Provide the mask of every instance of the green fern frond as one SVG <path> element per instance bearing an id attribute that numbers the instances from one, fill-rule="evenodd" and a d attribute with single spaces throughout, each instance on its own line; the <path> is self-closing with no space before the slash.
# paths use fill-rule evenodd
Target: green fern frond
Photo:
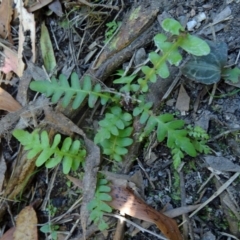
<path id="1" fill-rule="evenodd" d="M 133 116 L 137 116 L 141 115 L 140 116 L 139 122 L 144 125 L 150 116 L 151 111 L 149 110 L 152 108 L 153 104 L 152 102 L 144 103 L 146 102 L 142 99 L 141 98 L 141 103 L 136 107 L 134 108 L 133 112 Z"/>
<path id="2" fill-rule="evenodd" d="M 123 112 L 121 108 L 117 106 L 113 106 L 115 107 L 109 108 L 110 112 L 107 112 L 104 119 L 100 121 L 99 122 L 100 129 L 99 129 L 97 134 L 95 135 L 94 142 L 97 144 L 102 142 L 106 139 L 108 139 L 112 136 L 111 135 L 117 136 L 119 135 L 119 131 L 123 129 L 131 124 L 132 118 L 131 114 L 127 113 L 128 112 Z"/>
<path id="3" fill-rule="evenodd" d="M 97 185 L 94 198 L 88 205 L 88 209 L 90 212 L 90 219 L 97 225 L 98 225 L 99 230 L 104 230 L 108 228 L 108 224 L 104 221 L 103 217 L 104 213 L 110 213 L 112 212 L 112 208 L 105 202 L 111 201 L 112 199 L 111 195 L 109 194 L 111 190 L 111 189 L 108 185 L 109 182 L 101 176 L 99 177 L 97 181 Z"/>
<path id="4" fill-rule="evenodd" d="M 79 166 L 85 159 L 86 155 L 86 151 L 81 145 L 80 141 L 78 140 L 73 141 L 70 137 L 67 138 L 63 141 L 61 149 L 59 148 L 59 144 L 61 140 L 61 135 L 56 133 L 51 146 L 47 132 L 43 130 L 40 134 L 38 128 L 31 133 L 23 130 L 17 129 L 13 131 L 13 136 L 23 145 L 25 150 L 28 150 L 27 158 L 31 159 L 37 156 L 36 163 L 36 167 L 42 166 L 44 163 L 47 168 L 53 168 L 62 161 L 63 167 L 63 173 L 68 174 L 70 170 L 77 170 Z"/>
<path id="5" fill-rule="evenodd" d="M 99 122 L 100 128 L 95 136 L 94 141 L 95 143 L 100 145 L 103 149 L 103 153 L 110 156 L 110 158 L 116 161 L 122 161 L 122 155 L 126 154 L 128 151 L 127 147 L 131 145 L 133 141 L 130 137 L 132 133 L 133 129 L 132 127 L 128 127 L 132 122 L 132 118 L 131 114 L 122 111 L 120 107 L 115 106 L 109 109 L 111 111 L 105 114 L 105 118 Z"/>
<path id="6" fill-rule="evenodd" d="M 62 73 L 59 77 L 58 81 L 55 77 L 51 78 L 51 82 L 47 81 L 33 81 L 30 85 L 30 89 L 44 94 L 48 97 L 51 97 L 51 101 L 56 104 L 62 97 L 62 103 L 63 107 L 67 107 L 73 98 L 72 107 L 73 109 L 77 109 L 88 96 L 88 107 L 93 108 L 97 100 L 100 98 L 102 106 L 104 105 L 110 100 L 115 101 L 115 97 L 111 97 L 109 93 L 103 93 L 100 83 L 93 86 L 91 80 L 90 76 L 85 75 L 81 85 L 77 74 L 74 71 L 71 76 L 71 84 L 70 86 L 68 80 Z"/>
<path id="7" fill-rule="evenodd" d="M 102 146 L 104 154 L 109 155 L 110 159 L 112 159 L 116 161 L 122 161 L 122 156 L 128 153 L 128 149 L 126 147 L 130 146 L 133 142 L 133 139 L 131 138 L 130 137 L 132 133 L 133 129 L 132 127 L 128 127 L 128 128 L 121 130 L 120 130 L 118 135 L 117 136 L 111 135 L 112 136 L 108 139 L 106 139 L 102 142 L 99 144 Z"/>

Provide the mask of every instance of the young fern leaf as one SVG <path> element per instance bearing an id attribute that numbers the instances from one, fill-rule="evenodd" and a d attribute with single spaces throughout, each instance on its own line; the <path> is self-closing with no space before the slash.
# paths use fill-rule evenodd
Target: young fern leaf
<path id="1" fill-rule="evenodd" d="M 104 119 L 99 122 L 100 129 L 99 129 L 97 134 L 95 135 L 94 142 L 101 145 L 103 149 L 103 153 L 110 156 L 110 158 L 116 161 L 122 161 L 122 156 L 128 152 L 127 147 L 131 145 L 133 141 L 130 137 L 133 130 L 133 127 L 128 127 L 132 122 L 132 118 L 131 114 L 122 111 L 120 107 L 115 106 L 110 108 L 110 112 L 106 113 Z"/>
<path id="2" fill-rule="evenodd" d="M 103 231 L 104 230 L 108 228 L 108 224 L 104 221 L 103 216 L 104 213 L 110 213 L 112 212 L 112 208 L 105 202 L 111 201 L 112 199 L 111 195 L 109 194 L 111 190 L 111 188 L 106 184 L 108 184 L 108 180 L 105 179 L 101 177 L 102 178 L 98 178 L 97 185 L 94 198 L 88 205 L 88 209 L 91 213 L 90 214 L 90 219 L 97 225 L 98 225 L 99 230 Z"/>
<path id="3" fill-rule="evenodd" d="M 82 84 L 80 84 L 78 76 L 74 71 L 71 75 L 71 86 L 70 86 L 67 78 L 62 74 L 59 77 L 59 82 L 55 77 L 51 78 L 51 82 L 47 81 L 33 81 L 30 85 L 30 89 L 36 91 L 40 92 L 44 94 L 48 97 L 52 97 L 51 100 L 53 103 L 57 103 L 63 96 L 62 103 L 63 107 L 67 107 L 70 103 L 73 98 L 72 105 L 72 109 L 77 109 L 82 103 L 88 95 L 88 107 L 93 108 L 97 100 L 100 98 L 102 105 L 105 105 L 109 99 L 116 100 L 107 93 L 103 93 L 100 84 L 97 84 L 93 86 L 91 80 L 90 76 L 86 75 L 84 77 Z"/>
<path id="4" fill-rule="evenodd" d="M 59 144 L 61 140 L 61 134 L 56 134 L 53 140 L 52 146 L 51 144 L 50 146 L 48 134 L 45 130 L 40 133 L 38 128 L 31 133 L 23 130 L 17 129 L 13 131 L 13 136 L 23 145 L 25 150 L 29 150 L 26 158 L 31 159 L 37 156 L 36 162 L 36 166 L 40 168 L 44 163 L 47 168 L 53 168 L 62 161 L 63 167 L 63 173 L 68 174 L 70 170 L 77 170 L 79 166 L 85 159 L 86 153 L 86 149 L 82 148 L 81 144 L 79 140 L 72 141 L 72 139 L 68 137 L 63 141 L 61 149 L 59 148 Z"/>
<path id="5" fill-rule="evenodd" d="M 119 162 L 120 161 L 122 161 L 122 156 L 128 153 L 128 149 L 126 147 L 130 146 L 133 142 L 133 139 L 131 138 L 130 137 L 133 130 L 132 126 L 127 128 L 122 130 L 120 130 L 118 135 L 117 136 L 111 135 L 112 136 L 108 139 L 106 139 L 102 142 L 99 144 L 102 146 L 104 154 L 109 155 L 110 159 L 112 159 Z"/>

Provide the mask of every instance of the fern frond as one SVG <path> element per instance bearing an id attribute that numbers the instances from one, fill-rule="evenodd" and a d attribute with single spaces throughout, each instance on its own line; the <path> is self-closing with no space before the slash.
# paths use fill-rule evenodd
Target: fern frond
<path id="1" fill-rule="evenodd" d="M 70 170 L 77 170 L 79 166 L 85 159 L 86 154 L 86 150 L 82 147 L 80 141 L 78 140 L 73 141 L 70 137 L 67 138 L 63 141 L 61 149 L 59 148 L 59 144 L 61 140 L 61 135 L 56 133 L 51 146 L 47 132 L 43 130 L 40 134 L 38 128 L 31 133 L 23 130 L 17 129 L 13 131 L 13 136 L 23 145 L 25 150 L 29 150 L 26 158 L 31 159 L 37 156 L 36 163 L 36 167 L 42 166 L 44 163 L 47 168 L 53 168 L 62 161 L 63 167 L 63 173 L 68 174 Z"/>
<path id="2" fill-rule="evenodd" d="M 110 159 L 112 159 L 116 161 L 122 161 L 122 156 L 128 153 L 128 149 L 126 147 L 130 146 L 133 142 L 133 139 L 131 138 L 130 137 L 132 133 L 133 129 L 132 127 L 128 127 L 128 128 L 121 130 L 120 130 L 118 135 L 117 136 L 111 135 L 112 136 L 108 139 L 106 139 L 102 142 L 99 144 L 102 146 L 104 154 L 109 155 Z"/>
<path id="3" fill-rule="evenodd" d="M 127 113 L 128 112 L 123 112 L 121 108 L 117 106 L 113 106 L 115 107 L 110 108 L 110 112 L 106 113 L 104 119 L 100 121 L 99 122 L 100 129 L 99 129 L 97 134 L 95 135 L 94 142 L 97 144 L 102 142 L 106 139 L 109 139 L 111 136 L 112 135 L 118 136 L 119 135 L 119 131 L 123 129 L 131 124 L 132 117 L 131 114 Z"/>
<path id="4" fill-rule="evenodd" d="M 132 118 L 131 114 L 122 111 L 120 107 L 115 106 L 110 108 L 110 112 L 106 113 L 104 119 L 99 122 L 100 128 L 95 136 L 94 142 L 101 145 L 103 149 L 103 153 L 110 156 L 110 158 L 116 161 L 122 161 L 122 155 L 126 154 L 128 151 L 127 147 L 131 145 L 133 141 L 130 137 L 132 133 L 133 129 L 132 127 L 128 127 L 132 122 Z"/>
<path id="5" fill-rule="evenodd" d="M 97 185 L 94 198 L 88 205 L 88 209 L 90 212 L 90 219 L 97 225 L 98 225 L 99 230 L 104 230 L 108 228 L 108 224 L 104 221 L 103 217 L 104 213 L 108 213 L 112 212 L 112 208 L 105 202 L 111 201 L 112 199 L 111 195 L 109 194 L 111 190 L 111 189 L 108 185 L 108 180 L 105 179 L 101 176 L 97 181 Z"/>
<path id="6" fill-rule="evenodd" d="M 47 81 L 33 81 L 30 85 L 30 89 L 44 94 L 48 97 L 51 97 L 51 101 L 56 104 L 62 97 L 62 103 L 63 107 L 67 107 L 73 98 L 72 107 L 73 109 L 77 109 L 88 96 L 88 107 L 93 108 L 97 100 L 100 98 L 102 105 L 105 105 L 109 99 L 110 100 L 115 101 L 115 97 L 111 97 L 109 93 L 103 93 L 100 83 L 93 86 L 91 80 L 90 76 L 85 75 L 81 85 L 77 74 L 74 71 L 71 76 L 71 84 L 70 86 L 68 80 L 62 73 L 59 77 L 59 82 L 55 77 L 51 78 L 51 82 Z"/>

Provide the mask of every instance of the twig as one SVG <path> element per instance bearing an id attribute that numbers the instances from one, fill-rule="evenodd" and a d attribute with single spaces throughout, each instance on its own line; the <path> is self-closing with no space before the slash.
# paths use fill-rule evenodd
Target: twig
<path id="1" fill-rule="evenodd" d="M 190 215 L 189 214 L 189 218 L 193 217 L 195 214 L 203 208 L 210 202 L 223 192 L 240 174 L 240 172 L 236 172 L 233 176 L 218 189 L 212 196 L 199 207 Z M 186 222 L 182 222 L 179 226 L 183 225 Z"/>
<path id="2" fill-rule="evenodd" d="M 146 229 L 131 221 L 127 219 L 126 218 L 116 214 L 108 214 L 106 213 L 103 215 L 113 217 L 120 219 L 121 221 L 125 221 L 130 224 L 139 229 L 140 229 L 140 231 L 149 233 L 150 234 L 155 236 L 160 239 L 164 240 L 168 240 L 167 239 L 153 232 Z"/>
<path id="3" fill-rule="evenodd" d="M 116 6 L 102 4 L 96 4 L 90 3 L 85 0 L 78 0 L 79 3 L 81 3 L 90 7 L 101 7 L 111 9 L 117 10 L 118 12 L 119 8 L 120 7 Z"/>

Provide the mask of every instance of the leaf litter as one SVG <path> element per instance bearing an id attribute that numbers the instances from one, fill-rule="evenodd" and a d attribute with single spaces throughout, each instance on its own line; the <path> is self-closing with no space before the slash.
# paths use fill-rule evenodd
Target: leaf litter
<path id="1" fill-rule="evenodd" d="M 159 210 L 159 206 L 165 206 L 171 203 L 175 206 L 179 205 L 179 194 L 174 186 L 176 177 L 172 175 L 170 167 L 171 161 L 168 151 L 162 146 L 154 145 L 154 138 L 149 144 L 154 146 L 147 149 L 152 149 L 157 157 L 156 159 L 147 165 L 142 158 L 144 171 L 149 175 L 149 179 L 140 182 L 140 184 L 145 191 L 146 200 L 144 201 L 136 195 L 129 183 L 125 181 L 125 185 L 120 185 L 116 191 L 120 191 L 122 197 L 127 199 L 125 202 L 113 201 L 114 208 L 121 210 L 120 205 L 128 204 L 130 206 L 124 212 L 128 215 L 155 223 L 170 239 L 181 239 L 181 235 L 175 221 L 170 218 L 166 218 Z M 81 215 L 82 229 L 86 237 L 90 228 L 88 219 L 89 213 L 86 206 L 93 196 L 96 185 L 96 174 L 98 170 L 101 156 L 99 149 L 92 141 L 87 139 L 83 130 L 74 125 L 74 122 L 68 121 L 68 117 L 64 118 L 63 113 L 54 112 L 53 108 L 47 107 L 48 103 L 44 100 L 33 101 L 32 108 L 30 107 L 27 93 L 28 85 L 31 79 L 30 75 L 33 75 L 34 67 L 31 67 L 25 86 L 23 85 L 21 92 L 22 96 L 16 99 L 21 99 L 18 106 L 14 106 L 17 102 L 10 95 L 3 95 L 4 102 L 3 109 L 12 112 L 7 114 L 1 119 L 2 126 L 1 137 L 10 133 L 16 124 L 20 124 L 22 128 L 32 127 L 40 123 L 50 126 L 58 125 L 58 130 L 62 128 L 62 132 L 66 134 L 76 133 L 85 140 L 88 152 L 92 154 L 88 156 L 86 165 L 84 169 L 85 175 L 82 182 L 83 188 L 83 198 L 81 208 Z M 19 38 L 18 45 L 18 53 L 14 50 L 4 45 L 5 59 L 4 65 L 1 69 L 2 72 L 8 73 L 12 71 L 16 73 L 19 77 L 24 76 L 24 64 L 25 60 L 22 60 L 24 52 L 25 31 L 30 30 L 31 48 L 30 46 L 32 57 L 29 58 L 34 64 L 36 58 L 39 67 L 44 64 L 46 71 L 52 74 L 56 67 L 64 66 L 67 61 L 62 60 L 61 55 L 54 47 L 55 43 L 49 37 L 41 45 L 47 49 L 41 51 L 43 56 L 47 55 L 46 59 L 37 60 L 34 43 L 39 44 L 39 39 L 35 37 L 36 31 L 34 18 L 34 14 L 28 14 L 21 1 L 18 1 L 18 8 L 20 23 L 18 34 Z M 206 168 L 201 166 L 201 159 L 196 159 L 196 163 L 189 159 L 188 161 L 193 165 L 184 173 L 186 180 L 185 184 L 188 204 L 192 204 L 197 200 L 196 187 L 200 187 L 199 183 L 209 175 Z M 26 153 L 21 150 L 22 158 L 17 164 L 16 172 L 5 190 L 6 196 L 13 200 L 22 190 L 22 186 L 25 185 L 23 180 L 33 174 L 34 164 L 27 162 L 23 156 Z M 174 217 L 187 212 L 198 208 L 194 213 L 207 204 L 216 212 L 220 210 L 211 205 L 210 201 L 214 202 L 217 195 L 220 195 L 222 203 L 227 203 L 232 212 L 237 212 L 230 206 L 229 199 L 221 197 L 222 193 L 227 190 L 233 180 L 238 177 L 238 172 L 231 177 L 226 177 L 231 179 L 224 184 L 224 180 L 217 188 L 219 192 L 215 192 L 214 187 L 209 185 L 208 189 L 213 194 L 203 194 L 203 202 L 200 206 L 194 204 L 192 208 L 183 206 L 181 212 L 173 214 L 165 212 L 166 216 Z M 230 152 L 223 149 L 224 156 L 209 158 L 205 159 L 212 169 L 225 172 L 238 169 L 238 163 L 239 159 Z M 215 225 L 216 229 L 207 227 L 209 222 L 214 222 L 214 216 L 209 216 L 205 213 L 208 218 L 202 228 L 196 219 L 197 227 L 197 234 L 203 229 L 204 233 L 201 237 L 206 236 L 207 233 L 213 236 L 225 236 L 224 234 L 234 234 L 238 236 L 239 232 L 233 229 L 230 218 L 228 220 L 230 227 L 229 231 L 225 229 L 229 233 L 224 233 L 220 225 Z M 179 108 L 189 113 L 188 107 L 189 103 L 184 102 L 187 95 L 192 99 L 195 99 L 200 85 L 190 82 L 185 79 L 182 84 L 185 89 L 187 94 L 178 99 L 178 103 L 183 105 Z M 221 125 L 213 129 L 212 124 L 207 125 L 212 135 L 216 134 L 221 127 L 231 123 L 239 124 L 239 119 L 234 118 L 229 111 L 225 111 L 220 119 Z M 7 5 L 7 10 L 0 19 L 3 34 L 8 34 L 11 45 L 10 24 L 12 20 L 12 9 L 10 5 Z M 65 52 L 68 59 L 71 54 L 75 53 L 73 49 L 67 49 L 65 40 L 59 38 L 64 35 L 56 28 L 51 30 L 50 35 L 54 32 L 59 37 L 58 42 Z M 39 1 L 34 4 L 35 8 L 27 8 L 31 11 L 36 11 L 53 1 Z M 86 49 L 90 43 L 80 42 L 76 41 L 76 35 L 69 31 L 72 40 L 81 45 L 81 49 Z M 222 110 L 222 105 L 220 100 L 216 99 L 212 110 L 210 106 L 210 112 L 213 113 L 213 109 Z M 213 19 L 213 24 L 216 25 L 220 22 L 228 20 L 231 13 L 228 8 L 227 15 L 219 20 Z M 84 1 L 80 1 L 82 5 L 87 4 L 89 9 L 96 7 L 108 7 L 110 5 L 88 4 Z M 182 16 L 176 16 L 174 8 L 170 8 L 169 13 L 176 17 L 185 17 L 181 13 L 181 8 L 179 4 L 178 14 Z M 97 67 L 100 67 L 101 59 L 106 59 L 106 54 L 108 57 L 108 48 L 106 52 L 100 58 L 95 60 Z M 228 42 L 232 40 L 226 39 L 227 34 L 221 32 L 216 36 Z M 223 87 L 220 83 L 219 87 L 223 92 L 232 90 L 231 86 Z M 198 181 L 187 177 L 191 174 L 199 173 Z M 88 66 L 77 66 L 79 73 L 82 73 Z M 227 192 L 231 200 L 237 199 L 238 193 L 231 195 Z M 140 165 L 134 163 L 132 170 L 140 169 Z M 46 27 L 41 35 L 47 34 L 48 23 L 46 20 Z M 47 79 L 45 74 L 40 74 L 38 80 L 43 79 Z M 177 93 L 174 89 L 171 97 L 176 99 Z M 152 190 L 147 181 L 151 181 L 155 187 Z M 166 111 L 177 111 L 172 107 L 167 107 Z M 202 11 L 192 5 L 190 8 L 195 11 Z M 116 184 L 112 179 L 113 189 L 117 189 Z M 26 228 L 30 230 L 29 226 L 21 226 L 21 231 Z M 78 54 L 84 59 L 85 55 L 80 51 Z M 200 112 L 204 106 L 200 102 L 199 107 Z M 56 189 L 52 188 L 52 195 L 56 194 Z M 184 3 L 182 8 L 188 9 L 189 7 Z M 212 147 L 219 147 L 217 143 L 213 143 Z M 235 201 L 235 207 L 239 206 L 239 202 Z M 141 155 L 149 154 L 142 150 Z M 234 48 L 230 48 L 229 51 L 234 53 Z M 117 177 L 117 183 L 120 183 L 120 177 Z M 90 12 L 85 17 L 90 19 Z M 19 119 L 23 119 L 22 123 L 18 123 Z M 54 18 L 44 16 L 54 21 Z M 140 208 L 134 206 L 137 202 Z M 217 179 L 215 172 L 212 176 Z M 216 2 L 215 10 L 219 6 Z M 23 223 L 29 221 L 24 218 Z M 237 136 L 235 136 L 235 141 L 238 141 Z M 149 212 L 148 217 L 144 212 Z M 201 100 L 204 102 L 207 96 Z M 42 108 L 46 108 L 45 114 Z M 74 189 L 74 195 L 78 193 Z M 201 22 L 203 28 L 205 23 Z M 88 21 L 91 27 L 92 22 Z M 41 119 L 46 115 L 45 120 Z M 68 124 L 72 125 L 67 129 Z M 141 233 L 141 236 L 148 237 Z M 117 6 L 112 6 L 113 10 Z M 188 121 L 192 121 L 191 116 Z M 87 35 L 90 33 L 85 30 Z M 232 157 L 233 161 L 228 160 Z M 232 32 L 233 38 L 236 38 Z M 190 103 L 190 112 L 191 110 L 191 101 Z M 235 113 L 238 114 L 238 108 Z M 216 120 L 210 120 L 211 123 Z M 203 211 L 200 216 L 204 215 Z M 24 81 L 23 77 L 20 81 Z M 43 175 L 47 178 L 47 174 Z M 75 225 L 75 229 L 79 229 Z M 23 109 L 20 109 L 22 104 Z M 190 217 L 194 216 L 191 213 Z M 174 208 L 172 211 L 178 209 Z M 69 215 L 76 213 L 73 212 Z M 157 208 L 157 212 L 154 208 Z"/>

